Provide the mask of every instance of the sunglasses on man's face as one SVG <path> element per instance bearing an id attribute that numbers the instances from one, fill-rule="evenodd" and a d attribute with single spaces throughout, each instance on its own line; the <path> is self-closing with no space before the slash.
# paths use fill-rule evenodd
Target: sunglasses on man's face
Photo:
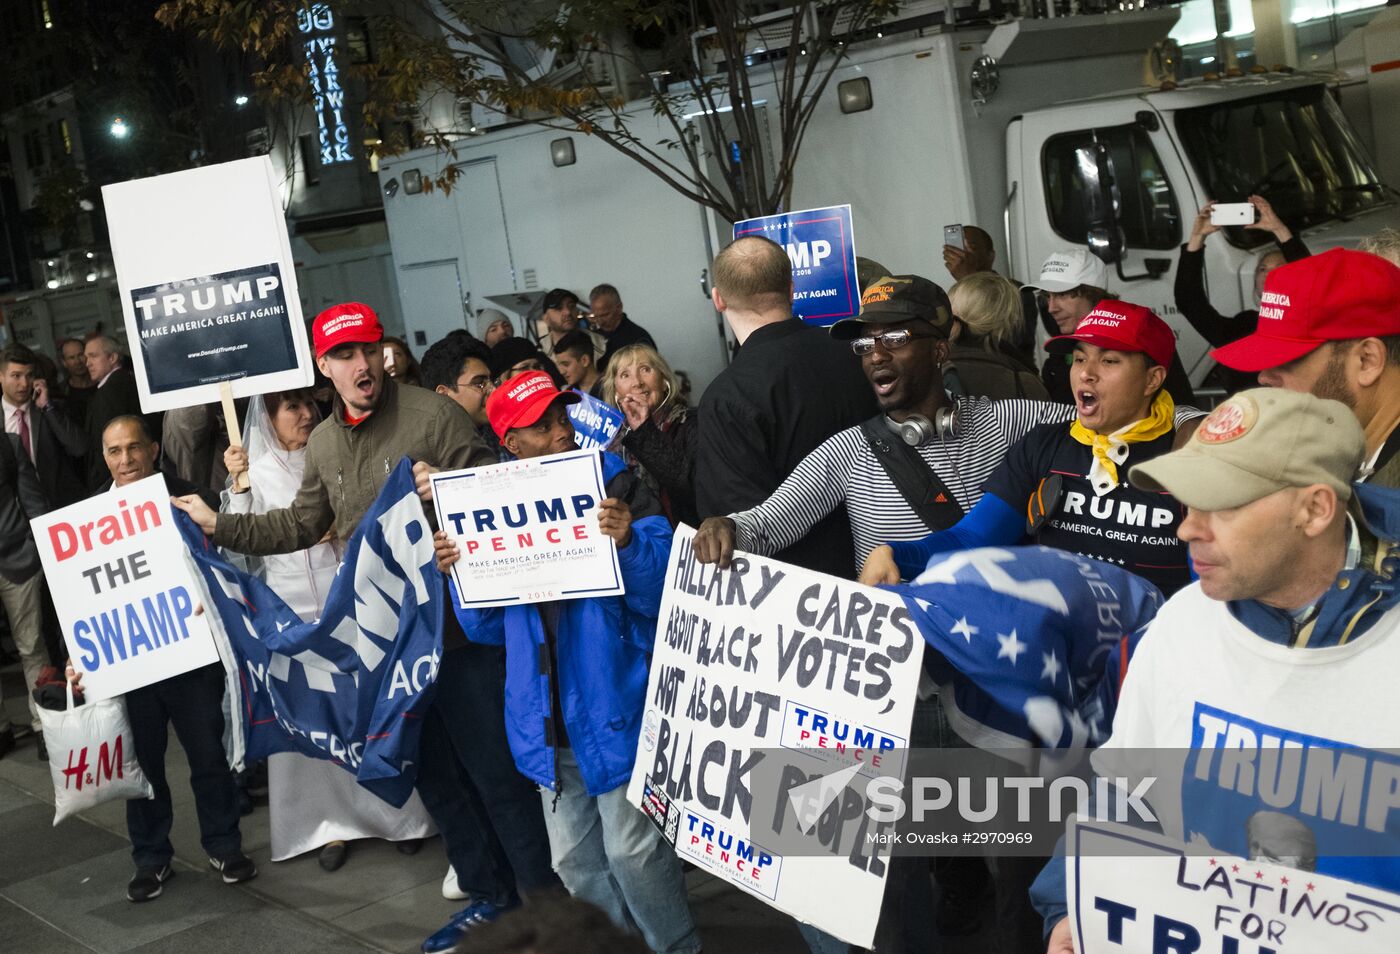
<path id="1" fill-rule="evenodd" d="M 906 329 L 899 329 L 871 336 L 862 337 L 851 340 L 850 344 L 854 354 L 863 355 L 870 353 L 878 343 L 887 351 L 893 352 L 904 348 L 911 340 L 939 337 L 932 334 L 917 334 Z"/>

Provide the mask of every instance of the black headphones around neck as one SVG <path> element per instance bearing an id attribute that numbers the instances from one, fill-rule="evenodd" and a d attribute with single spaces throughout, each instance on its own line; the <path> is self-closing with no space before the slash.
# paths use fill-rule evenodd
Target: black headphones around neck
<path id="1" fill-rule="evenodd" d="M 940 441 L 950 441 L 958 436 L 958 417 L 956 405 L 939 408 L 933 422 L 921 415 L 911 415 L 902 422 L 897 422 L 888 416 L 884 417 L 885 427 L 911 447 L 917 447 L 936 439 Z"/>

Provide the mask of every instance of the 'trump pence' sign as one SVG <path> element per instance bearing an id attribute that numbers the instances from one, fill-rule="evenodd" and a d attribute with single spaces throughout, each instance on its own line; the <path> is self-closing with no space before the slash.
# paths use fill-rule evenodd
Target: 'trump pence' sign
<path id="1" fill-rule="evenodd" d="M 312 382 L 312 367 L 280 196 L 269 158 L 264 156 L 106 186 L 103 190 L 124 314 L 143 410 L 150 412 L 218 401 L 220 382 L 229 381 L 236 397 L 306 386 Z"/>
<path id="2" fill-rule="evenodd" d="M 88 698 L 98 701 L 219 661 L 205 618 L 196 614 L 196 599 L 184 545 L 173 523 L 165 478 L 159 474 L 34 519 L 31 524 L 68 650 Z"/>
<path id="3" fill-rule="evenodd" d="M 861 290 L 856 271 L 856 257 L 850 205 L 765 216 L 734 224 L 733 237 L 758 236 L 768 238 L 785 247 L 792 264 L 793 292 L 793 314 L 811 324 L 826 326 L 860 313 Z"/>
<path id="4" fill-rule="evenodd" d="M 606 495 L 598 451 L 576 451 L 433 475 L 432 485 L 439 526 L 459 546 L 460 560 L 451 568 L 460 606 L 470 608 L 623 594 L 624 590 L 615 543 L 598 529 L 597 507 Z"/>

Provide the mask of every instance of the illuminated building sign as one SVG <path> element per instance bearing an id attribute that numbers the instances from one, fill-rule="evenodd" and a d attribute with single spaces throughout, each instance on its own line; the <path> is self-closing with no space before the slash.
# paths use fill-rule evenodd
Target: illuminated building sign
<path id="1" fill-rule="evenodd" d="M 336 40 L 333 34 L 334 15 L 326 4 L 313 4 L 298 14 L 298 29 L 304 37 L 305 56 L 309 65 L 309 77 L 319 129 L 320 161 L 323 166 L 352 161 L 349 133 L 344 117 L 344 91 L 339 82 L 335 58 Z"/>

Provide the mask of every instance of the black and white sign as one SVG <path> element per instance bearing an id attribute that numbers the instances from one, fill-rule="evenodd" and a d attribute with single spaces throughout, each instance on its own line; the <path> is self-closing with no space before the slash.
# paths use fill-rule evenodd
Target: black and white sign
<path id="1" fill-rule="evenodd" d="M 103 191 L 131 357 L 144 411 L 152 412 L 218 401 L 221 382 L 230 382 L 234 396 L 247 396 L 311 385 L 312 357 L 304 326 L 279 186 L 269 159 L 264 156 L 106 186 Z"/>

